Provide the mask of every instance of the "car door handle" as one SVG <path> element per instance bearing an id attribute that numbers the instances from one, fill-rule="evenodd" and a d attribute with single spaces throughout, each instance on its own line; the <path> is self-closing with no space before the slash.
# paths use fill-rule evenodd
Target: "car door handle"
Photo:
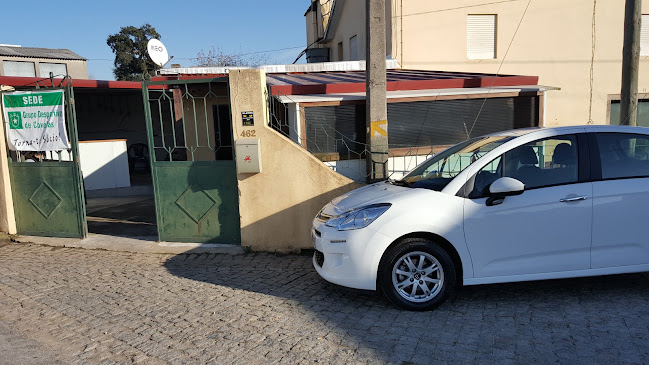
<path id="1" fill-rule="evenodd" d="M 560 202 L 571 202 L 585 200 L 587 199 L 587 196 L 580 196 L 576 197 L 573 197 L 560 199 Z"/>

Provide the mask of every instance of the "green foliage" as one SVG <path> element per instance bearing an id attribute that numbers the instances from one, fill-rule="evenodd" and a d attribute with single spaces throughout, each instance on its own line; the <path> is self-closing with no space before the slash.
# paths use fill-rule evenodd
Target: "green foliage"
<path id="1" fill-rule="evenodd" d="M 147 75 L 153 76 L 158 66 L 152 62 L 147 53 L 147 44 L 149 40 L 153 38 L 160 39 L 160 34 L 149 24 L 145 24 L 139 28 L 133 26 L 121 27 L 120 32 L 115 34 L 110 35 L 107 39 L 107 44 L 115 54 L 114 68 L 113 72 L 117 80 L 132 81 L 140 81 Z"/>

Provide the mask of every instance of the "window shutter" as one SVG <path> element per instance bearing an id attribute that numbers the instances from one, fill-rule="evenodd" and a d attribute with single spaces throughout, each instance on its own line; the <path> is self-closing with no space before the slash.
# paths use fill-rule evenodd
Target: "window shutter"
<path id="1" fill-rule="evenodd" d="M 538 96 L 529 97 L 497 97 L 485 99 L 465 99 L 388 103 L 387 107 L 388 117 L 388 134 L 389 144 L 392 148 L 418 146 L 431 146 L 450 145 L 461 142 L 467 138 L 464 123 L 467 129 L 472 129 L 471 133 L 472 137 L 518 128 L 538 126 Z M 475 121 L 479 113 L 479 120 Z"/>
<path id="2" fill-rule="evenodd" d="M 467 15 L 467 59 L 496 59 L 496 15 Z"/>
<path id="3" fill-rule="evenodd" d="M 360 158 L 360 153 L 366 148 L 363 144 L 365 140 L 364 132 L 365 130 L 365 104 L 357 105 L 324 106 L 320 107 L 305 107 L 306 135 L 307 150 L 312 153 L 338 153 L 342 159 L 355 158 Z"/>
<path id="4" fill-rule="evenodd" d="M 640 56 L 649 56 L 649 15 L 642 14 L 641 18 L 641 22 L 640 43 L 641 43 L 640 48 Z"/>

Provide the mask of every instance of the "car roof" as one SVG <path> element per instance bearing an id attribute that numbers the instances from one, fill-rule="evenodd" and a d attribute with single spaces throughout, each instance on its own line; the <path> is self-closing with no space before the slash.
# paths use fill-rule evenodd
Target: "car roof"
<path id="1" fill-rule="evenodd" d="M 649 128 L 643 127 L 620 125 L 573 125 L 571 126 L 543 127 L 538 127 L 522 128 L 489 134 L 488 136 L 496 136 L 519 137 L 528 134 L 538 132 L 559 132 L 563 131 L 570 132 L 574 132 L 577 130 L 582 130 L 585 132 L 613 132 L 634 133 L 649 134 Z"/>

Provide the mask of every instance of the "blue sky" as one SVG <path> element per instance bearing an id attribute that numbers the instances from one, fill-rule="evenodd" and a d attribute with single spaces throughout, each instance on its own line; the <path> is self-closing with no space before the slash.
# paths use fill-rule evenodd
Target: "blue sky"
<path id="1" fill-rule="evenodd" d="M 149 22 L 161 35 L 161 40 L 174 58 L 172 62 L 187 66 L 194 65 L 190 59 L 195 57 L 200 50 L 209 50 L 213 45 L 227 53 L 244 53 L 298 47 L 269 54 L 270 59 L 278 63 L 291 63 L 306 45 L 306 39 L 304 14 L 311 0 L 240 0 L 236 1 L 215 0 L 171 1 L 115 0 L 111 1 L 97 0 L 56 0 L 4 1 L 2 7 L 3 18 L 0 33 L 0 44 L 17 44 L 27 47 L 66 48 L 88 59 L 88 71 L 92 78 L 114 80 L 112 72 L 114 55 L 106 43 L 107 36 L 119 32 L 120 27 L 132 25 L 138 27 Z"/>

